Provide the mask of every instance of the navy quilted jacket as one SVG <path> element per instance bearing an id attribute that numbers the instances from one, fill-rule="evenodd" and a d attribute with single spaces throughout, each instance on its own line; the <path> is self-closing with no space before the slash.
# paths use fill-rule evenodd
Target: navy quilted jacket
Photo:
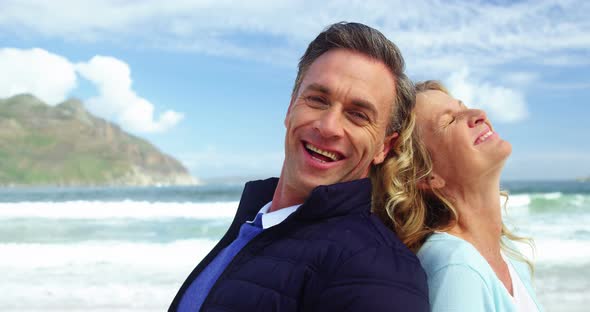
<path id="1" fill-rule="evenodd" d="M 367 178 L 355 181 L 317 187 L 303 205 L 283 222 L 262 232 L 251 241 L 239 252 L 214 285 L 202 306 L 201 311 L 429 311 L 426 276 L 417 259 L 381 221 L 370 213 L 371 183 Z M 218 244 L 192 272 L 182 286 L 168 311 L 175 311 L 182 296 L 193 280 L 215 257 L 219 252 L 236 238 L 240 227 L 246 220 L 252 220 L 261 207 L 272 199 L 278 178 L 251 182 L 246 184 L 236 215 L 228 231 Z"/>

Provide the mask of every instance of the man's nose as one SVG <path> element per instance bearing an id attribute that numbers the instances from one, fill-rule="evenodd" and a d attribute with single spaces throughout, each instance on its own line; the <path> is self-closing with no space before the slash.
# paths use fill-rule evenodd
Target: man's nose
<path id="1" fill-rule="evenodd" d="M 487 120 L 487 116 L 485 112 L 485 111 L 478 109 L 470 109 L 469 112 L 469 127 L 473 128 L 480 124 L 485 122 Z"/>
<path id="2" fill-rule="evenodd" d="M 335 106 L 322 112 L 315 124 L 315 127 L 323 138 L 332 138 L 339 137 L 343 135 L 343 114 Z"/>

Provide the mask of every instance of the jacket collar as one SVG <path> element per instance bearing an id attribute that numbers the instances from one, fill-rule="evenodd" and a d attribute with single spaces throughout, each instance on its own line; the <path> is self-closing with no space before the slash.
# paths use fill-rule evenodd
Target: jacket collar
<path id="1" fill-rule="evenodd" d="M 371 197 L 371 181 L 367 178 L 357 180 L 329 185 L 318 186 L 313 190 L 308 198 L 299 208 L 294 214 L 294 217 L 300 219 L 323 219 L 336 216 L 368 212 L 370 211 Z M 278 183 L 278 178 L 270 178 L 270 179 L 248 182 L 245 187 L 235 220 L 250 220 L 258 211 L 263 205 L 271 201 Z"/>

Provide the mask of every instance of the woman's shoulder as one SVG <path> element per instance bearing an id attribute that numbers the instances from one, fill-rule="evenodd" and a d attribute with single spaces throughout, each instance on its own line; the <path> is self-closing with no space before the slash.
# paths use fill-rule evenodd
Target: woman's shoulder
<path id="1" fill-rule="evenodd" d="M 473 246 L 468 242 L 462 239 L 447 233 L 441 232 L 436 232 L 431 235 L 417 253 L 417 255 L 423 267 L 428 275 L 432 275 L 437 272 L 446 268 L 459 266 L 485 275 L 489 266 L 485 260 Z"/>
<path id="2" fill-rule="evenodd" d="M 493 285 L 490 281 L 489 272 L 485 267 L 487 263 L 475 248 L 471 244 L 464 240 L 446 233 L 433 233 L 419 251 L 417 255 L 428 277 L 429 295 L 432 311 L 487 311 L 494 310 Z"/>

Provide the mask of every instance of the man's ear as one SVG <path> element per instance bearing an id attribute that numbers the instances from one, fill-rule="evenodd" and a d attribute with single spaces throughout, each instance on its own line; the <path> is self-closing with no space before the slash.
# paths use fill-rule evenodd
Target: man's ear
<path id="1" fill-rule="evenodd" d="M 423 178 L 419 181 L 418 182 L 418 188 L 424 190 L 434 189 L 438 189 L 442 188 L 446 185 L 446 181 L 440 176 L 433 172 L 431 174 Z"/>
<path id="2" fill-rule="evenodd" d="M 395 132 L 389 136 L 385 137 L 382 149 L 374 158 L 373 160 L 373 164 L 376 165 L 382 163 L 393 148 L 399 136 L 400 135 L 396 132 Z"/>

